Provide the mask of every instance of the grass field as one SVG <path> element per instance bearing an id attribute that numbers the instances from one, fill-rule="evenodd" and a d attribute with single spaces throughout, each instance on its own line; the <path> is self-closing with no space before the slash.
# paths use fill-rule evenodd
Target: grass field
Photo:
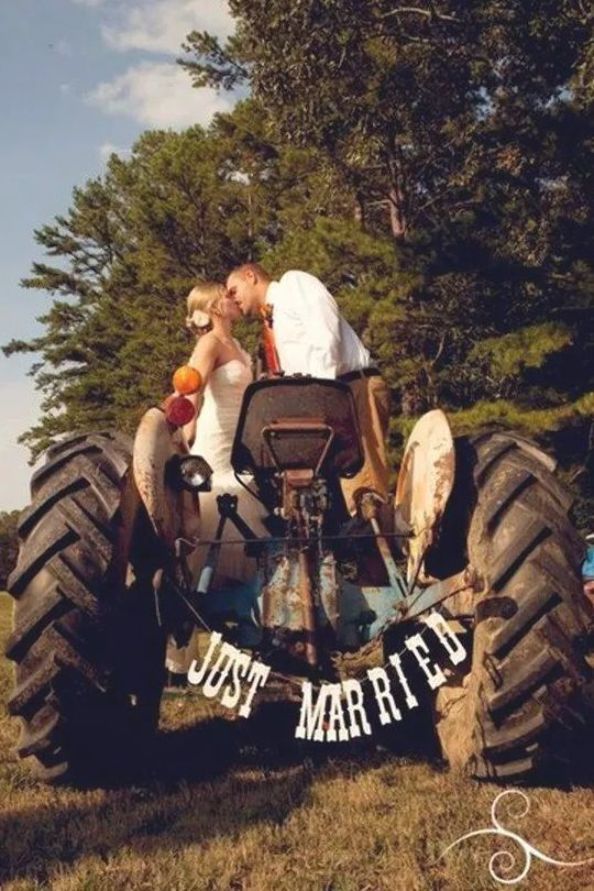
<path id="1" fill-rule="evenodd" d="M 409 761 L 376 750 L 357 757 L 334 756 L 316 762 L 270 748 L 261 728 L 247 737 L 246 721 L 220 721 L 197 696 L 168 698 L 163 705 L 160 764 L 145 781 L 114 789 L 75 790 L 45 787 L 37 783 L 13 752 L 19 725 L 2 711 L 0 781 L 0 879 L 2 887 L 21 891 L 46 887 L 58 889 L 216 889 L 353 891 L 442 889 L 462 891 L 503 888 L 489 876 L 489 858 L 503 848 L 516 856 L 515 876 L 525 866 L 523 850 L 509 840 L 487 836 L 466 840 L 444 857 L 439 856 L 450 843 L 469 831 L 491 827 L 490 806 L 499 789 L 455 777 L 437 764 Z M 527 790 L 532 808 L 526 817 L 503 819 L 504 824 L 549 856 L 570 862 L 594 855 L 594 788 L 587 782 L 571 790 L 536 788 Z M 594 889 L 594 865 L 560 869 L 535 859 L 525 880 L 518 887 L 540 891 Z M 2 651 L 10 623 L 10 599 L 2 593 L 0 600 Z M 6 698 L 12 682 L 10 663 L 0 660 L 2 697 Z"/>

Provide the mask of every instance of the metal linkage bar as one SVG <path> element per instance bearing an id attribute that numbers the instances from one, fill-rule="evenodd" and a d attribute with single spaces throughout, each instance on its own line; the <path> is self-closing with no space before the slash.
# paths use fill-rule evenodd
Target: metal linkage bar
<path id="1" fill-rule="evenodd" d="M 471 566 L 467 566 L 464 570 L 446 579 L 435 582 L 428 587 L 419 590 L 401 604 L 403 609 L 399 617 L 399 621 L 416 617 L 430 608 L 435 606 L 454 594 L 467 589 L 473 589 L 477 580 L 477 574 Z"/>
<path id="2" fill-rule="evenodd" d="M 286 543 L 306 545 L 337 541 L 375 541 L 379 536 L 374 533 L 347 535 L 323 535 L 319 537 L 305 536 L 279 536 L 226 539 L 224 544 L 238 545 L 251 543 L 268 544 L 279 544 Z M 181 538 L 179 540 L 193 547 L 221 543 L 216 539 L 201 539 L 193 540 Z M 387 539 L 408 539 L 413 537 L 409 534 L 384 532 L 379 537 Z"/>

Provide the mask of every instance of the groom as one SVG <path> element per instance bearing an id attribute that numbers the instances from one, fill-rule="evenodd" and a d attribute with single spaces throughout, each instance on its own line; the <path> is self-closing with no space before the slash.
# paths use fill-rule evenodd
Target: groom
<path id="1" fill-rule="evenodd" d="M 259 315 L 265 319 L 265 333 L 270 339 L 265 345 L 269 371 L 281 370 L 287 374 L 307 374 L 315 377 L 341 380 L 349 385 L 354 398 L 362 439 L 364 465 L 356 476 L 341 482 L 349 513 L 355 514 L 360 495 L 369 492 L 376 493 L 385 502 L 388 492 L 388 470 L 385 447 L 389 418 L 389 391 L 377 368 L 370 364 L 370 355 L 352 328 L 341 315 L 335 300 L 322 283 L 314 276 L 302 271 L 287 271 L 278 281 L 274 281 L 259 263 L 246 263 L 234 269 L 227 278 L 227 291 L 244 315 Z M 270 333 L 273 322 L 273 341 Z"/>

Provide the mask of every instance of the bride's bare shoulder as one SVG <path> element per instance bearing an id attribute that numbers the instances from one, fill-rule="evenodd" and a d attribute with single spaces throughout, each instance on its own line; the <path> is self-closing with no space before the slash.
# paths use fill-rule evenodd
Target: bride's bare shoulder
<path id="1" fill-rule="evenodd" d="M 213 332 L 208 332 L 199 337 L 195 345 L 189 361 L 189 365 L 194 365 L 207 358 L 212 359 L 216 358 L 218 354 L 221 345 L 220 342 Z"/>

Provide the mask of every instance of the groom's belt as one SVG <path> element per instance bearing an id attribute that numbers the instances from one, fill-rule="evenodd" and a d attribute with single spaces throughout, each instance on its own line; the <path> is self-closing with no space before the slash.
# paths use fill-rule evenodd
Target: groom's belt
<path id="1" fill-rule="evenodd" d="M 377 367 L 368 367 L 354 370 L 338 376 L 337 379 L 342 382 L 348 383 L 357 379 L 360 378 L 379 376 L 381 373 Z"/>

